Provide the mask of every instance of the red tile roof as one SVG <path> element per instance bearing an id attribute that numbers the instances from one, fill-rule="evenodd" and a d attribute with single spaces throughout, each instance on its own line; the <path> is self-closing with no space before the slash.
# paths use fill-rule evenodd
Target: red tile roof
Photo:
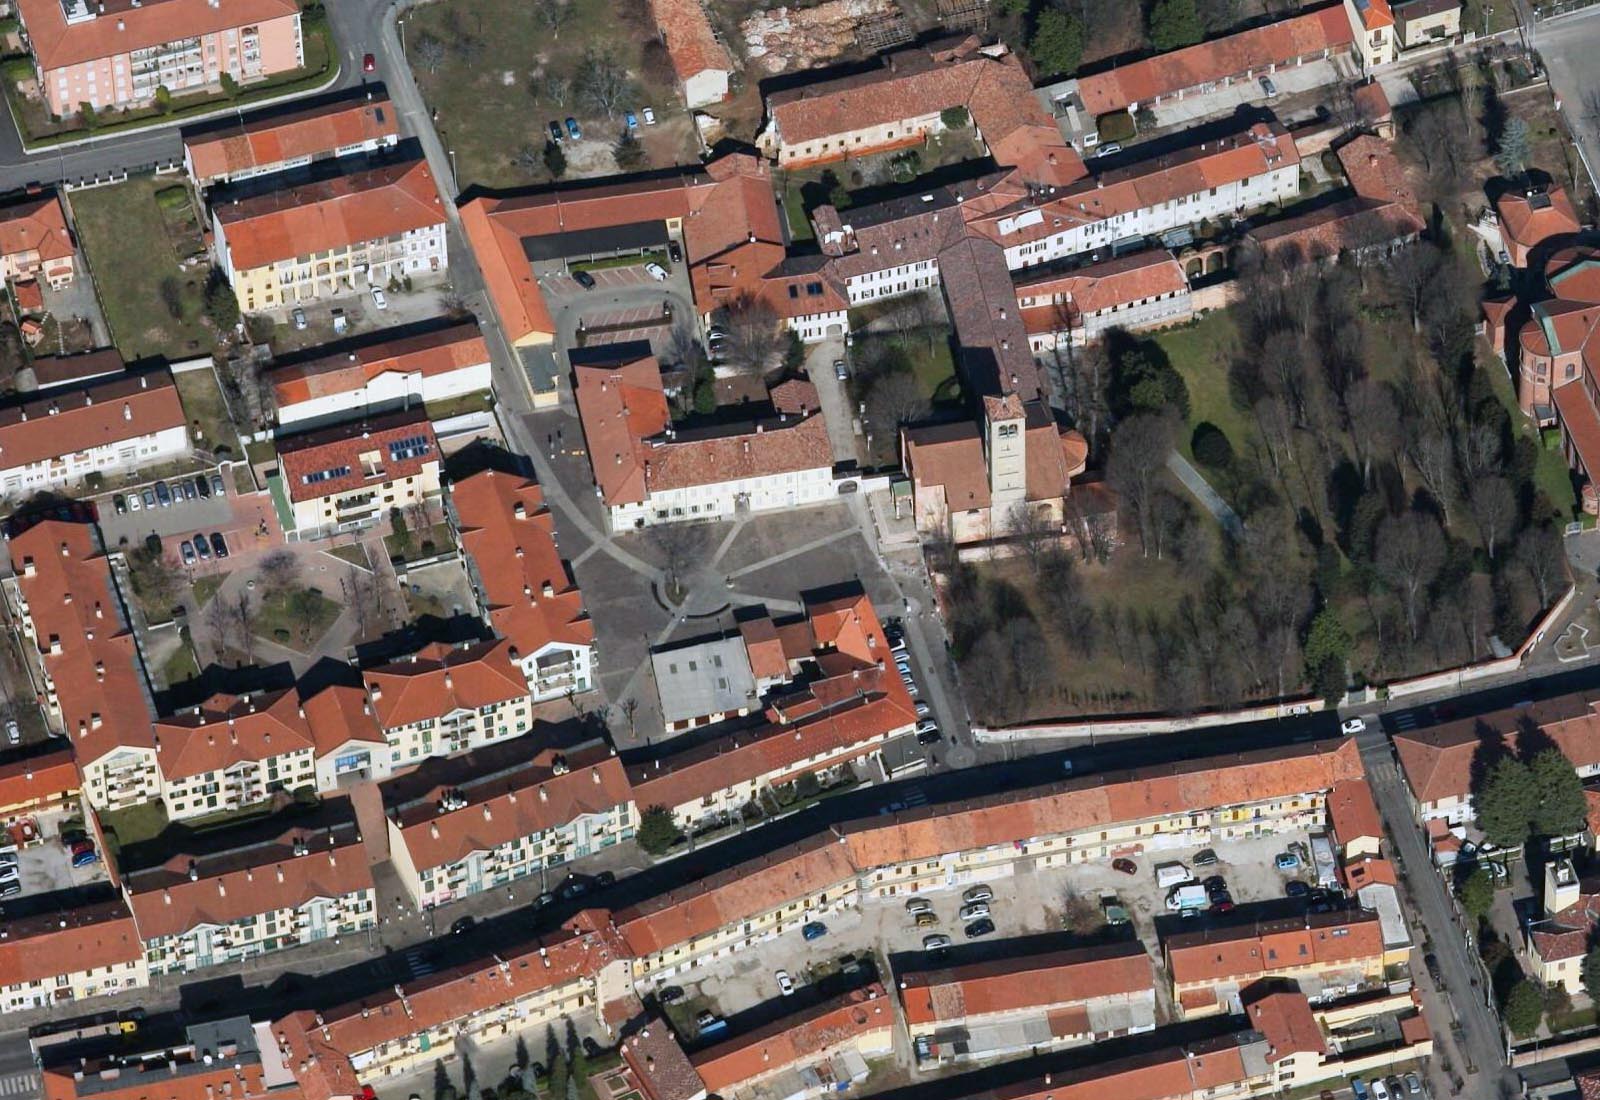
<path id="1" fill-rule="evenodd" d="M 48 519 L 11 538 L 9 550 L 18 585 L 36 629 L 39 658 L 54 683 L 61 706 L 63 724 L 80 769 L 123 747 L 154 748 L 149 697 L 138 667 L 133 636 L 124 624 L 120 602 L 114 593 L 109 567 L 91 525 Z M 51 653 L 52 637 L 59 641 L 60 653 Z"/>
<path id="2" fill-rule="evenodd" d="M 1570 439 L 1584 470 L 1592 476 L 1600 470 L 1600 414 L 1582 384 L 1574 382 L 1556 388 L 1553 392 L 1554 401 L 1565 433 Z"/>
<path id="3" fill-rule="evenodd" d="M 818 409 L 808 416 L 764 421 L 736 433 L 708 432 L 704 434 L 683 432 L 644 453 L 645 486 L 649 493 L 819 469 L 832 469 L 833 454 L 826 427 Z"/>
<path id="4" fill-rule="evenodd" d="M 437 378 L 491 361 L 486 342 L 475 320 L 469 320 L 419 334 L 378 340 L 350 351 L 276 368 L 270 374 L 275 400 L 280 408 L 328 395 L 356 391 L 386 374 L 417 374 L 424 378 Z"/>
<path id="5" fill-rule="evenodd" d="M 659 365 L 646 343 L 617 345 L 619 359 L 608 363 L 574 364 L 574 389 L 594 477 L 604 502 L 609 505 L 643 502 L 646 498 L 645 441 L 660 435 L 670 423 Z"/>
<path id="6" fill-rule="evenodd" d="M 106 1068 L 113 1076 L 100 1076 L 92 1062 L 86 1071 L 76 1066 L 47 1069 L 42 1075 L 43 1100 L 156 1100 L 219 1100 L 267 1100 L 300 1100 L 305 1095 L 298 1084 L 271 1086 L 266 1083 L 262 1065 L 255 1059 L 220 1059 L 212 1065 L 186 1063 L 183 1072 L 174 1072 L 166 1058 L 156 1058 Z"/>
<path id="7" fill-rule="evenodd" d="M 7 917 L 5 937 L 0 937 L 0 987 L 42 983 L 54 988 L 55 977 L 141 961 L 145 953 L 129 908 L 120 900 L 73 907 L 28 917 Z"/>
<path id="8" fill-rule="evenodd" d="M 261 168 L 269 168 L 291 160 L 335 154 L 337 150 L 373 142 L 393 142 L 399 138 L 398 115 L 385 92 L 369 90 L 364 98 L 316 106 L 285 114 L 257 115 L 223 127 L 185 135 L 184 142 L 194 176 L 203 182 Z"/>
<path id="9" fill-rule="evenodd" d="M 1151 249 L 1112 258 L 1063 273 L 1029 277 L 1025 269 L 1014 284 L 1024 326 L 1029 333 L 1057 332 L 1081 326 L 1083 316 L 1094 315 L 1147 299 L 1182 293 L 1188 289 L 1188 280 L 1174 255 L 1162 249 Z"/>
<path id="10" fill-rule="evenodd" d="M 16 8 L 27 30 L 30 46 L 41 68 L 49 70 L 104 58 L 108 58 L 187 39 L 264 22 L 295 17 L 300 12 L 295 0 L 239 0 L 215 5 L 206 0 L 156 0 L 140 5 L 113 3 L 110 11 L 84 22 L 68 25 L 64 6 L 56 0 L 17 0 Z"/>
<path id="11" fill-rule="evenodd" d="M 1353 40 L 1353 32 L 1341 4 L 1334 5 L 1160 55 L 1079 79 L 1078 92 L 1089 115 L 1096 116 L 1124 109 L 1134 103 L 1148 103 L 1156 98 L 1250 72 L 1262 72 L 1270 66 L 1347 47 Z"/>
<path id="12" fill-rule="evenodd" d="M 1298 1053 L 1328 1054 L 1328 1049 L 1320 1027 L 1304 993 L 1297 988 L 1276 986 L 1268 982 L 1242 991 L 1241 998 L 1250 1024 L 1268 1040 L 1268 1061 L 1277 1062 Z"/>
<path id="13" fill-rule="evenodd" d="M 991 502 L 983 439 L 977 422 L 967 421 L 950 424 L 905 429 L 908 470 L 920 493 L 941 487 L 948 507 L 953 511 L 988 508 Z M 1039 501 L 1059 499 L 1067 492 L 1071 476 L 1082 471 L 1088 445 L 1077 431 L 1050 424 L 1031 424 L 1025 433 L 1026 500 Z"/>
<path id="14" fill-rule="evenodd" d="M 73 240 L 66 223 L 65 214 L 58 196 L 53 193 L 27 198 L 0 208 L 0 254 L 8 256 L 24 253 L 37 253 L 41 261 L 59 260 L 73 257 L 75 252 Z"/>
<path id="15" fill-rule="evenodd" d="M 271 757 L 315 748 L 294 691 L 288 690 L 256 695 L 216 694 L 201 704 L 155 722 L 157 756 L 164 778 L 170 781 L 222 770 L 244 761 L 262 761 Z"/>
<path id="16" fill-rule="evenodd" d="M 1359 196 L 1251 228 L 1247 233 L 1271 253 L 1281 249 L 1295 249 L 1299 258 L 1316 260 L 1336 257 L 1342 253 L 1414 238 L 1424 230 L 1426 223 L 1411 204 L 1381 201 Z"/>
<path id="17" fill-rule="evenodd" d="M 1433 803 L 1452 797 L 1466 797 L 1471 791 L 1473 762 L 1486 737 L 1498 735 L 1508 751 L 1516 752 L 1522 724 L 1532 722 L 1581 769 L 1600 765 L 1600 714 L 1596 708 L 1600 700 L 1586 693 L 1575 693 L 1518 707 L 1422 729 L 1395 733 L 1394 744 L 1412 794 L 1421 803 Z"/>
<path id="18" fill-rule="evenodd" d="M 689 1060 L 667 1022 L 657 1016 L 648 1020 L 642 1028 L 624 1039 L 620 1045 L 620 1053 L 642 1088 L 648 1100 L 695 1100 L 706 1095 L 706 1085 Z"/>
<path id="19" fill-rule="evenodd" d="M 1148 955 L 1136 940 L 1123 943 L 1013 957 L 933 970 L 900 972 L 897 977 L 900 998 L 908 1025 L 953 1024 L 975 1017 L 1034 1010 L 1153 990 L 1153 973 Z"/>
<path id="20" fill-rule="evenodd" d="M 1382 839 L 1382 823 L 1369 785 L 1364 777 L 1342 780 L 1334 784 L 1327 797 L 1327 809 L 1334 834 L 1341 845 L 1347 845 L 1364 838 Z"/>
<path id="21" fill-rule="evenodd" d="M 61 749 L 25 759 L 0 763 L 0 814 L 10 808 L 19 808 L 42 803 L 79 790 L 79 778 L 70 749 Z"/>
<path id="22" fill-rule="evenodd" d="M 436 185 L 424 159 L 351 172 L 326 180 L 296 185 L 213 206 L 213 214 L 222 227 L 233 270 L 251 270 L 280 261 L 397 236 L 407 232 L 444 224 L 446 218 Z"/>
<path id="23" fill-rule="evenodd" d="M 1415 210 L 1417 203 L 1417 194 L 1408 177 L 1408 173 L 1388 142 L 1372 135 L 1362 134 L 1339 148 L 1337 155 L 1351 186 L 1358 196 L 1383 202 L 1400 202 Z"/>
<path id="24" fill-rule="evenodd" d="M 378 489 L 381 485 L 419 475 L 425 467 L 440 462 L 439 446 L 426 410 L 419 407 L 358 422 L 344 423 L 279 439 L 277 449 L 285 488 L 291 502 L 316 500 L 368 487 Z M 377 459 L 370 472 L 363 465 L 362 456 L 376 453 Z"/>
<path id="25" fill-rule="evenodd" d="M 706 70 L 732 73 L 734 67 L 727 50 L 714 33 L 701 0 L 649 0 L 649 7 L 678 80 L 685 83 Z"/>
<path id="26" fill-rule="evenodd" d="M 1384 955 L 1381 926 L 1377 914 L 1356 910 L 1221 927 L 1168 936 L 1164 944 L 1169 973 L 1176 988 L 1204 982 L 1249 981 L 1257 978 L 1291 974 L 1312 967 L 1326 967 L 1347 964 L 1372 965 Z"/>
<path id="27" fill-rule="evenodd" d="M 772 1075 L 806 1060 L 821 1060 L 846 1045 L 852 1045 L 868 1034 L 894 1028 L 893 1007 L 881 984 L 874 983 L 772 1021 L 760 1027 L 696 1051 L 691 1060 L 708 1089 L 725 1095 L 747 1081 Z"/>
<path id="28" fill-rule="evenodd" d="M 489 468 L 450 485 L 450 496 L 459 524 L 461 545 L 476 564 L 492 626 L 499 635 L 509 639 L 520 658 L 534 655 L 552 642 L 586 647 L 594 642 L 594 627 L 583 605 L 582 596 L 556 546 L 553 518 L 537 482 Z"/>
<path id="29" fill-rule="evenodd" d="M 367 670 L 364 674 L 378 724 L 384 729 L 403 727 L 424 719 L 437 718 L 459 709 L 472 710 L 529 696 L 527 682 L 518 668 L 509 660 L 510 641 L 502 640 L 456 648 L 437 643 L 431 644 L 406 659 Z"/>
<path id="30" fill-rule="evenodd" d="M 603 745 L 562 753 L 546 748 L 536 752 L 524 767 L 434 789 L 415 800 L 388 812 L 397 827 L 416 870 L 446 866 L 476 852 L 488 852 L 505 843 L 565 826 L 582 816 L 605 814 L 633 800 L 620 760 Z M 447 790 L 466 802 L 462 807 L 442 813 L 440 808 Z"/>
<path id="31" fill-rule="evenodd" d="M 1577 214 L 1564 188 L 1552 184 L 1544 192 L 1528 192 L 1506 191 L 1495 202 L 1503 232 L 1525 251 L 1554 236 L 1577 233 L 1581 228 Z"/>
<path id="32" fill-rule="evenodd" d="M 134 375 L 123 375 L 90 382 L 82 386 L 49 390 L 0 409 L 0 468 L 10 469 L 38 463 L 61 456 L 118 443 L 186 425 L 185 413 L 170 373 L 163 369 Z"/>

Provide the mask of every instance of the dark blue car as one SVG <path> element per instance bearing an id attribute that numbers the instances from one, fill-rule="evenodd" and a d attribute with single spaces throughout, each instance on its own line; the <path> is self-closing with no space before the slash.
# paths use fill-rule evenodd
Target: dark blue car
<path id="1" fill-rule="evenodd" d="M 819 921 L 813 921 L 804 925 L 802 929 L 803 938 L 807 941 L 813 941 L 821 938 L 827 934 L 827 929 L 826 925 Z"/>

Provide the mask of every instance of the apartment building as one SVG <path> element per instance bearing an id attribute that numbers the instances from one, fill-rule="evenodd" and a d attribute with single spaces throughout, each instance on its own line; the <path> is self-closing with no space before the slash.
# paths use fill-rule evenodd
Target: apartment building
<path id="1" fill-rule="evenodd" d="M 728 518 L 740 513 L 787 509 L 836 499 L 832 448 L 820 412 L 793 416 L 780 411 L 753 421 L 690 430 L 674 428 L 667 405 L 659 365 L 647 342 L 631 341 L 569 350 L 576 400 L 597 488 L 613 531 L 673 522 Z"/>
<path id="2" fill-rule="evenodd" d="M 1387 988 L 1386 966 L 1404 962 L 1410 949 L 1387 952 L 1378 916 L 1361 910 L 1306 914 L 1295 917 L 1174 934 L 1163 937 L 1163 953 L 1172 984 L 1173 1002 L 1182 1018 L 1191 1019 L 1238 1010 L 1240 989 L 1267 978 L 1294 981 L 1309 1000 L 1319 1004 Z"/>
<path id="3" fill-rule="evenodd" d="M 31 816 L 41 812 L 66 809 L 77 805 L 81 781 L 70 750 L 60 749 L 20 759 L 13 759 L 0 764 L 0 827 L 9 826 L 20 818 Z"/>
<path id="4" fill-rule="evenodd" d="M 1487 739 L 1497 737 L 1506 752 L 1516 754 L 1523 728 L 1537 729 L 1539 738 L 1548 738 L 1572 761 L 1580 776 L 1587 778 L 1600 773 L 1600 698 L 1588 693 L 1575 693 L 1516 708 L 1396 734 L 1395 746 L 1413 813 L 1421 825 L 1436 819 L 1453 828 L 1473 821 L 1472 794 L 1474 767 Z"/>
<path id="5" fill-rule="evenodd" d="M 394 330 L 382 330 L 343 344 L 338 352 L 274 366 L 269 375 L 280 428 L 299 431 L 345 420 L 367 418 L 431 403 L 442 404 L 473 393 L 486 393 L 492 390 L 490 355 L 476 320 L 471 319 L 401 336 Z"/>
<path id="6" fill-rule="evenodd" d="M 632 1034 L 625 1038 L 619 1048 L 623 1064 L 597 1080 L 598 1087 L 610 1095 L 623 1095 L 630 1091 L 641 1094 L 645 1100 L 704 1100 L 708 1093 L 705 1083 L 689 1061 L 670 1025 L 659 1017 L 650 1017 Z"/>
<path id="7" fill-rule="evenodd" d="M 1584 992 L 1583 973 L 1584 963 L 1600 920 L 1600 879 L 1592 874 L 1579 874 L 1570 858 L 1547 861 L 1544 869 L 1543 890 L 1538 900 L 1541 907 L 1523 921 L 1525 942 L 1535 975 L 1545 985 L 1560 985 L 1572 996 Z"/>
<path id="8" fill-rule="evenodd" d="M 976 132 L 999 164 L 1025 166 L 1039 181 L 1062 187 L 1086 174 L 1082 160 L 1061 138 L 1054 122 L 1034 95 L 1031 82 L 1020 61 L 1000 44 L 984 46 L 976 36 L 954 36 L 921 48 L 901 50 L 882 56 L 880 69 L 776 92 L 767 97 L 768 122 L 756 139 L 758 147 L 781 166 L 791 169 L 919 145 L 945 129 L 945 110 L 964 110 Z"/>
<path id="9" fill-rule="evenodd" d="M 1129 331 L 1148 330 L 1185 322 L 1193 316 L 1188 278 L 1176 258 L 1165 249 L 1151 249 L 1129 253 L 1055 274 L 1026 276 L 1016 281 L 1015 292 L 1029 346 L 1036 354 L 1067 347 L 1082 347 L 1097 340 L 1107 328 Z"/>
<path id="10" fill-rule="evenodd" d="M 398 115 L 387 94 L 368 85 L 358 95 L 306 107 L 261 111 L 245 117 L 185 129 L 183 136 L 185 170 L 199 190 L 214 186 L 287 171 L 330 159 L 366 155 L 393 148 L 399 139 Z"/>
<path id="11" fill-rule="evenodd" d="M 595 1028 L 579 1025 L 584 1032 L 607 1026 L 601 1009 L 629 995 L 625 953 L 605 914 L 582 912 L 557 931 L 530 941 L 522 948 L 479 963 L 450 968 L 379 991 L 366 998 L 320 1011 L 302 1010 L 273 1022 L 279 1058 L 293 1067 L 311 1096 L 359 1096 L 365 1084 L 381 1088 L 385 1080 L 432 1067 L 441 1058 L 472 1051 L 477 1043 L 512 1034 L 526 1035 L 530 1046 L 541 1041 L 547 1026 L 563 1027 L 565 1017 L 594 1022 Z"/>
<path id="12" fill-rule="evenodd" d="M 151 974 L 179 974 L 214 965 L 239 962 L 278 950 L 359 932 L 377 923 L 375 886 L 353 811 L 345 798 L 325 801 L 314 816 L 275 836 L 250 840 L 231 849 L 192 854 L 179 852 L 159 866 L 124 874 L 121 886 L 144 946 L 147 965 Z"/>
<path id="13" fill-rule="evenodd" d="M 0 207 L 0 279 L 6 281 L 38 279 L 53 289 L 63 289 L 71 285 L 76 272 L 76 248 L 59 196 L 54 192 L 46 192 Z"/>
<path id="14" fill-rule="evenodd" d="M 675 751 L 670 741 L 654 759 L 629 765 L 628 773 L 639 807 L 665 806 L 687 830 L 733 818 L 749 802 L 760 799 L 766 790 L 811 776 L 824 787 L 845 776 L 852 767 L 867 764 L 870 755 L 890 739 L 913 730 L 916 720 L 914 705 L 897 673 L 888 672 L 889 646 L 871 602 L 860 589 L 835 596 L 803 595 L 805 620 L 773 626 L 771 643 L 758 656 L 776 675 L 781 661 L 789 683 L 774 690 L 760 717 L 752 723 Z"/>
<path id="15" fill-rule="evenodd" d="M 153 712 L 132 633 L 96 528 L 91 523 L 50 519 L 15 534 L 8 541 L 14 575 L 3 584 L 22 639 L 25 657 L 36 676 L 47 721 L 68 738 L 81 775 L 84 798 L 96 810 L 116 809 L 159 798 L 161 783 L 151 723 Z"/>
<path id="16" fill-rule="evenodd" d="M 556 331 L 538 279 L 545 271 L 562 269 L 565 260 L 623 255 L 680 244 L 697 310 L 704 316 L 733 299 L 761 293 L 763 275 L 785 261 L 785 241 L 768 169 L 762 161 L 745 154 L 732 154 L 670 176 L 542 190 L 519 196 L 476 198 L 460 207 L 463 228 L 485 278 L 489 297 L 512 344 L 519 348 L 544 347 L 552 342 Z M 555 402 L 554 378 L 534 393 L 540 406 Z"/>
<path id="17" fill-rule="evenodd" d="M 425 160 L 393 162 L 250 196 L 214 201 L 210 210 L 216 259 L 246 312 L 284 310 L 294 305 L 384 286 L 392 280 L 444 272 L 448 266 L 444 209 Z"/>
<path id="18" fill-rule="evenodd" d="M 120 899 L 28 916 L 7 916 L 5 937 L 0 938 L 0 1011 L 8 1013 L 68 1004 L 96 996 L 148 987 L 148 973 L 139 936 L 129 908 Z"/>
<path id="19" fill-rule="evenodd" d="M 758 1089 L 769 1096 L 800 1097 L 847 1090 L 868 1076 L 867 1060 L 889 1057 L 893 1052 L 895 1024 L 892 1002 L 881 984 L 874 982 L 698 1049 L 690 1057 L 690 1063 L 709 1091 L 720 1096 L 747 1095 Z"/>
<path id="20" fill-rule="evenodd" d="M 477 750 L 461 757 L 427 762 L 409 775 L 389 781 L 383 788 L 391 860 L 414 905 L 426 909 L 535 875 L 548 876 L 567 863 L 592 855 L 634 835 L 639 817 L 620 761 L 604 743 L 595 742 L 559 750 L 544 746 L 531 755 L 521 743 L 508 743 Z"/>
<path id="21" fill-rule="evenodd" d="M 46 1047 L 41 1086 L 43 1100 L 150 1100 L 157 1095 L 172 1100 L 266 1100 L 302 1100 L 306 1096 L 296 1079 L 294 1067 L 279 1060 L 268 1023 L 252 1023 L 246 1015 L 187 1025 L 173 1043 L 129 1042 L 120 1049 L 73 1057 L 70 1050 L 60 1055 Z"/>
<path id="22" fill-rule="evenodd" d="M 241 86 L 305 66 L 300 9 L 295 0 L 160 0 L 17 0 L 14 9 L 22 24 L 43 98 L 52 116 L 69 116 L 86 104 L 95 110 L 149 105 L 161 87 L 174 95 L 221 88 L 224 76 Z"/>
<path id="23" fill-rule="evenodd" d="M 391 768 L 409 766 L 429 757 L 449 755 L 525 734 L 532 726 L 532 702 L 527 682 L 510 657 L 510 641 L 502 640 L 455 647 L 434 643 L 401 660 L 364 671 L 368 701 L 389 748 Z"/>
<path id="24" fill-rule="evenodd" d="M 1343 6 L 1355 35 L 1354 52 L 1363 68 L 1369 70 L 1394 62 L 1397 49 L 1397 38 L 1394 15 L 1388 0 L 1343 0 Z"/>
<path id="25" fill-rule="evenodd" d="M 1460 0 L 1404 0 L 1393 6 L 1398 46 L 1405 50 L 1441 43 L 1456 38 L 1461 32 L 1462 5 Z"/>
<path id="26" fill-rule="evenodd" d="M 0 407 L 0 491 L 13 498 L 76 484 L 91 473 L 106 475 L 130 472 L 187 455 L 190 448 L 187 421 L 176 386 L 166 369 L 91 381 L 82 386 L 55 388 Z"/>
<path id="27" fill-rule="evenodd" d="M 511 642 L 511 659 L 521 668 L 535 703 L 586 692 L 595 687 L 595 630 L 568 564 L 560 556 L 553 519 L 538 482 L 514 474 L 487 468 L 453 483 L 449 488 L 447 512 L 462 550 L 479 612 L 495 634 Z"/>
<path id="28" fill-rule="evenodd" d="M 955 966 L 899 971 L 895 979 L 906 1027 L 912 1039 L 917 1069 L 941 1070 L 966 1061 L 978 1061 L 1100 1041 L 1155 1029 L 1156 992 L 1149 957 L 1137 939 L 1109 945 L 1013 956 Z"/>
<path id="29" fill-rule="evenodd" d="M 275 793 L 316 789 L 316 745 L 293 689 L 261 694 L 218 694 L 177 714 L 157 719 L 154 728 L 158 766 L 162 779 L 162 798 L 171 820 L 179 820 L 239 809 L 269 800 Z"/>
<path id="30" fill-rule="evenodd" d="M 279 476 L 269 478 L 273 501 L 285 532 L 300 540 L 317 539 L 378 524 L 395 509 L 402 510 L 437 499 L 441 493 L 441 457 L 434 431 L 425 410 L 418 408 L 315 429 L 278 440 Z"/>
<path id="31" fill-rule="evenodd" d="M 734 67 L 727 49 L 713 29 L 701 0 L 649 0 L 649 9 L 687 105 L 691 110 L 720 102 L 729 96 L 729 79 Z"/>

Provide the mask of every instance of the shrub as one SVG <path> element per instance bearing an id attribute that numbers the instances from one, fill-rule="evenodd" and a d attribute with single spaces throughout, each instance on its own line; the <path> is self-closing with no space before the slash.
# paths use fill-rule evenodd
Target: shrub
<path id="1" fill-rule="evenodd" d="M 1125 110 L 1099 116 L 1096 121 L 1097 134 L 1102 143 L 1127 141 L 1136 136 L 1136 126 L 1133 118 Z"/>
<path id="2" fill-rule="evenodd" d="M 1206 466 L 1219 470 L 1226 470 L 1232 467 L 1235 456 L 1230 442 L 1224 432 L 1211 422 L 1207 421 L 1196 425 L 1190 443 L 1195 459 Z"/>
<path id="3" fill-rule="evenodd" d="M 940 114 L 941 124 L 948 129 L 958 129 L 966 127 L 970 122 L 970 115 L 966 107 L 958 105 L 943 109 Z"/>

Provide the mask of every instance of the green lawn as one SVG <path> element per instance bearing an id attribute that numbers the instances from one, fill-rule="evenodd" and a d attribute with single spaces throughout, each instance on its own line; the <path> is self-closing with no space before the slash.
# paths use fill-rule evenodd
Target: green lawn
<path id="1" fill-rule="evenodd" d="M 340 607 L 337 603 L 307 589 L 293 589 L 286 592 L 265 596 L 260 600 L 252 630 L 258 637 L 298 649 L 308 647 L 323 635 L 339 615 Z"/>
<path id="2" fill-rule="evenodd" d="M 101 812 L 99 816 L 102 827 L 108 835 L 108 840 L 114 836 L 114 847 L 120 851 L 154 839 L 167 828 L 168 819 L 163 805 L 157 801 L 127 807 L 123 809 Z"/>
<path id="3" fill-rule="evenodd" d="M 168 686 L 198 677 L 200 671 L 192 650 L 188 644 L 184 642 L 163 665 L 162 674 Z"/>
<path id="4" fill-rule="evenodd" d="M 204 291 L 208 272 L 203 265 L 183 272 L 178 266 L 179 256 L 168 236 L 154 194 L 168 184 L 151 176 L 139 176 L 120 184 L 76 192 L 71 199 L 80 241 L 117 348 L 129 360 L 156 355 L 179 360 L 210 352 L 215 343 L 215 332 L 203 317 Z M 163 298 L 163 280 L 176 280 L 176 317 Z"/>
<path id="5" fill-rule="evenodd" d="M 858 363 L 873 364 L 896 348 L 903 352 L 924 395 L 933 404 L 960 403 L 959 381 L 951 347 L 949 326 L 940 324 L 913 330 L 903 335 L 896 333 L 871 333 L 856 339 L 852 358 Z"/>
<path id="6" fill-rule="evenodd" d="M 362 569 L 371 570 L 371 563 L 362 543 L 326 548 L 324 552 Z"/>
<path id="7" fill-rule="evenodd" d="M 409 530 L 406 539 L 392 533 L 384 538 L 385 547 L 391 559 L 405 561 L 432 556 L 445 550 L 454 544 L 449 525 L 440 523 L 424 530 Z"/>
<path id="8" fill-rule="evenodd" d="M 209 574 L 195 580 L 191 586 L 191 595 L 196 608 L 201 608 L 211 601 L 226 579 L 227 574 Z"/>
<path id="9" fill-rule="evenodd" d="M 465 394 L 440 402 L 430 402 L 427 406 L 428 415 L 432 421 L 445 420 L 455 416 L 492 409 L 492 399 L 487 392 Z"/>
<path id="10" fill-rule="evenodd" d="M 1491 380 L 1495 395 L 1507 409 L 1518 431 L 1527 433 L 1540 441 L 1539 457 L 1534 474 L 1535 486 L 1553 502 L 1563 521 L 1572 519 L 1577 505 L 1577 499 L 1568 465 L 1561 448 L 1559 430 L 1540 432 L 1521 411 L 1516 398 L 1514 385 L 1507 371 L 1484 345 L 1479 343 L 1479 358 Z"/>
<path id="11" fill-rule="evenodd" d="M 1218 309 L 1190 324 L 1153 333 L 1152 338 L 1162 349 L 1187 385 L 1191 407 L 1190 427 L 1208 421 L 1223 431 L 1238 454 L 1248 451 L 1257 434 L 1256 426 L 1248 414 L 1236 408 L 1231 397 L 1228 380 L 1229 363 L 1237 343 L 1237 331 L 1231 313 Z M 1192 458 L 1190 433 L 1185 433 L 1179 446 L 1186 457 Z"/>
<path id="12" fill-rule="evenodd" d="M 237 457 L 240 453 L 239 440 L 213 370 L 192 370 L 173 375 L 189 422 L 192 436 L 197 434 L 196 445 L 200 450 L 215 453 L 222 457 Z"/>

